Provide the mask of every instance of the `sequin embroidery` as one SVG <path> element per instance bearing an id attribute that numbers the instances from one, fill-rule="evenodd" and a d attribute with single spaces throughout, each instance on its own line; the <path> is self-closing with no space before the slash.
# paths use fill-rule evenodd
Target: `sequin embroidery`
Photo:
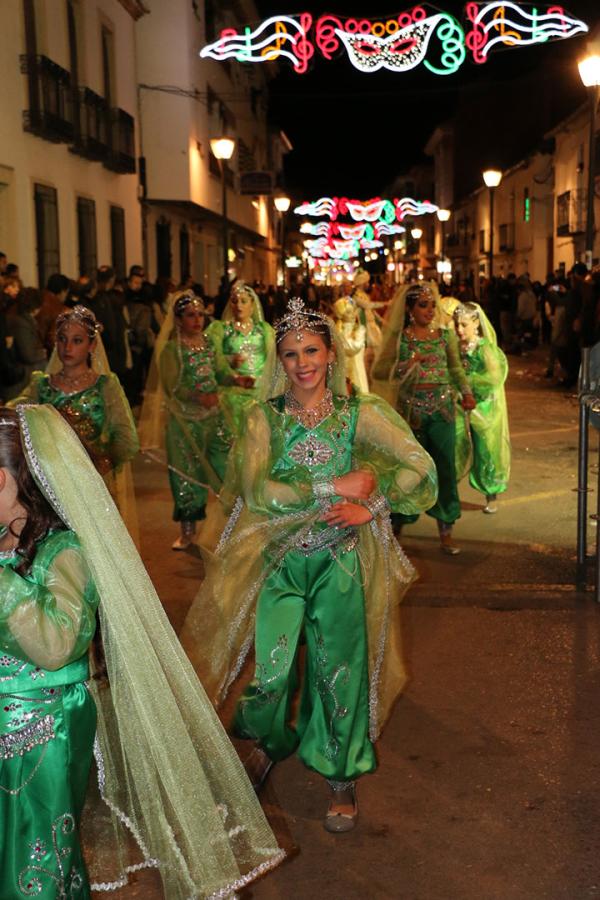
<path id="1" fill-rule="evenodd" d="M 335 667 L 331 675 L 328 657 L 323 638 L 319 635 L 316 647 L 317 689 L 322 701 L 325 714 L 328 719 L 329 733 L 329 738 L 324 749 L 324 754 L 327 759 L 334 760 L 340 750 L 340 743 L 335 734 L 336 721 L 345 717 L 348 713 L 348 708 L 341 704 L 337 694 L 338 686 L 346 685 L 350 678 L 350 666 L 346 663 L 342 663 Z"/>
<path id="2" fill-rule="evenodd" d="M 51 854 L 46 849 L 46 844 L 39 837 L 27 845 L 33 851 L 29 857 L 37 862 L 27 864 L 19 873 L 18 885 L 23 895 L 29 897 L 41 894 L 45 887 L 54 887 L 54 896 L 59 900 L 68 900 L 79 895 L 85 883 L 81 873 L 77 871 L 69 872 L 65 864 L 72 851 L 72 846 L 59 846 L 60 837 L 74 834 L 76 827 L 74 816 L 65 812 L 52 823 L 52 853 L 54 858 L 47 859 Z M 46 866 L 40 863 L 47 858 Z"/>

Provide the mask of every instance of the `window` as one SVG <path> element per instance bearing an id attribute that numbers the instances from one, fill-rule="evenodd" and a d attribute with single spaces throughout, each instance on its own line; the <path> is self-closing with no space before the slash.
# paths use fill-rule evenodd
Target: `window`
<path id="1" fill-rule="evenodd" d="M 96 219 L 95 201 L 87 198 L 77 197 L 77 220 L 79 255 L 79 275 L 93 276 L 97 269 Z"/>
<path id="2" fill-rule="evenodd" d="M 170 223 L 162 216 L 156 223 L 156 242 L 157 276 L 171 278 L 171 240 Z"/>
<path id="3" fill-rule="evenodd" d="M 480 253 L 484 253 L 486 249 L 485 240 L 485 231 L 486 230 L 482 229 L 479 232 L 479 251 Z"/>
<path id="4" fill-rule="evenodd" d="M 180 229 L 179 237 L 180 247 L 180 262 L 181 282 L 183 285 L 190 275 L 190 248 L 189 233 L 187 228 L 184 224 Z"/>
<path id="5" fill-rule="evenodd" d="M 102 65 L 103 87 L 103 95 L 109 107 L 115 105 L 114 101 L 114 84 L 113 71 L 114 49 L 114 37 L 112 31 L 107 27 L 103 25 L 101 29 L 101 43 Z"/>
<path id="6" fill-rule="evenodd" d="M 111 257 L 111 262 L 116 274 L 117 278 L 124 278 L 126 274 L 126 254 L 125 231 L 125 212 L 123 208 L 111 205 L 110 210 Z"/>
<path id="7" fill-rule="evenodd" d="M 206 43 L 213 43 L 217 38 L 216 11 L 216 3 L 212 0 L 206 0 L 205 5 L 205 37 Z"/>
<path id="8" fill-rule="evenodd" d="M 40 184 L 34 184 L 34 198 L 37 248 L 36 250 L 39 287 L 45 287 L 49 276 L 60 271 L 60 260 L 57 194 L 56 189 Z"/>
<path id="9" fill-rule="evenodd" d="M 570 191 L 566 191 L 557 197 L 557 211 L 556 215 L 557 235 L 569 235 L 569 228 L 570 208 L 571 202 Z"/>
<path id="10" fill-rule="evenodd" d="M 69 55 L 71 98 L 72 96 L 71 106 L 75 136 L 78 137 L 80 133 L 79 80 L 79 70 L 78 51 L 77 28 L 76 12 L 73 0 L 67 0 L 67 24 Z"/>
<path id="11" fill-rule="evenodd" d="M 23 6 L 25 25 L 25 37 L 26 51 L 28 55 L 35 55 L 37 52 L 37 32 L 36 27 L 35 4 L 34 0 L 24 0 Z"/>
<path id="12" fill-rule="evenodd" d="M 529 224 L 531 217 L 531 204 L 529 192 L 529 189 L 525 187 L 523 195 L 523 221 Z"/>

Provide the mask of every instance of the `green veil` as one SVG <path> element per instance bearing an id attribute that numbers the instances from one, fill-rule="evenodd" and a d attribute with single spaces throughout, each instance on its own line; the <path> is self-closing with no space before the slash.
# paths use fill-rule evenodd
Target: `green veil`
<path id="1" fill-rule="evenodd" d="M 231 513 L 213 554 L 205 553 L 206 577 L 185 621 L 180 638 L 209 695 L 217 707 L 223 702 L 253 646 L 256 602 L 267 576 L 282 563 L 285 555 L 322 516 L 322 510 L 315 507 L 310 478 L 301 476 L 289 482 L 271 480 L 270 475 L 277 453 L 277 439 L 271 431 L 261 402 L 250 408 L 242 431 L 238 434 L 231 453 L 228 474 L 221 496 Z M 417 574 L 394 538 L 388 514 L 382 510 L 369 525 L 359 529 L 359 552 L 365 594 L 369 657 L 369 704 L 371 740 L 377 739 L 407 678 L 402 653 L 398 605 Z M 360 408 L 353 457 L 355 464 L 373 469 L 383 493 L 405 513 L 427 509 L 435 502 L 437 483 L 433 463 L 416 442 L 407 424 L 385 403 L 373 395 L 359 395 Z M 327 381 L 332 393 L 346 395 L 343 348 L 333 322 L 327 320 L 335 356 Z M 262 397 L 278 396 L 286 390 L 286 376 L 273 346 L 267 362 Z M 406 489 L 397 486 L 397 480 L 405 479 Z"/>
<path id="2" fill-rule="evenodd" d="M 96 756 L 100 792 L 108 818 L 99 806 L 84 814 L 83 841 L 93 847 L 89 868 L 93 890 L 106 891 L 125 885 L 128 872 L 147 866 L 158 866 L 168 900 L 226 897 L 278 863 L 284 855 L 277 845 L 239 760 L 211 706 L 170 625 L 141 560 L 104 483 L 73 431 L 52 406 L 18 406 L 23 449 L 30 469 L 40 489 L 66 525 L 76 533 L 100 597 L 99 614 L 108 674 L 108 686 L 92 679 L 89 686 L 98 708 Z M 86 840 L 88 825 L 96 831 Z M 98 836 L 99 822 L 107 825 Z"/>
<path id="3" fill-rule="evenodd" d="M 508 364 L 505 354 L 498 345 L 496 333 L 485 312 L 478 303 L 470 302 L 456 305 L 454 313 L 455 320 L 464 316 L 478 320 L 480 337 L 470 354 L 476 365 L 472 365 L 468 376 L 477 404 L 474 410 L 467 413 L 459 407 L 457 415 L 456 450 L 457 474 L 459 479 L 469 474 L 471 485 L 484 494 L 496 494 L 505 491 L 510 477 L 511 449 L 507 406 L 504 386 L 508 373 Z M 475 458 L 475 454 L 485 455 L 485 461 Z"/>

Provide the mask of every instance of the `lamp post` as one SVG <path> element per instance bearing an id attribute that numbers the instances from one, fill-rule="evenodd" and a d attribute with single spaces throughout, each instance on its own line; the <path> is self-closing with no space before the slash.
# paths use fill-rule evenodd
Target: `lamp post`
<path id="1" fill-rule="evenodd" d="M 417 226 L 413 226 L 410 230 L 410 234 L 412 239 L 416 242 L 416 250 L 417 264 L 416 266 L 417 272 L 420 268 L 420 240 L 423 234 L 423 230 Z"/>
<path id="2" fill-rule="evenodd" d="M 589 148 L 587 206 L 585 253 L 585 261 L 588 269 L 592 269 L 595 224 L 594 216 L 595 176 L 595 150 L 596 116 L 599 95 L 600 77 L 600 55 L 589 55 L 578 63 L 579 72 L 584 86 L 589 89 L 590 101 L 590 131 Z"/>
<path id="3" fill-rule="evenodd" d="M 286 283 L 285 248 L 285 216 L 291 204 L 291 198 L 285 195 L 279 195 L 274 198 L 274 204 L 277 210 L 280 214 L 280 234 L 281 256 L 281 275 L 282 285 L 285 289 Z"/>
<path id="4" fill-rule="evenodd" d="M 225 162 L 231 158 L 235 149 L 235 141 L 227 137 L 214 138 L 210 140 L 211 151 L 220 164 L 222 184 L 222 231 L 223 253 L 223 289 L 224 293 L 227 291 L 229 283 L 228 270 L 229 266 L 228 245 L 227 191 L 226 181 Z"/>
<path id="5" fill-rule="evenodd" d="M 494 191 L 499 185 L 502 179 L 502 172 L 495 169 L 489 169 L 483 172 L 483 180 L 489 191 L 490 227 L 488 276 L 491 284 L 491 280 L 493 276 L 493 251 L 494 229 Z"/>
<path id="6" fill-rule="evenodd" d="M 576 587 L 580 590 L 585 589 L 586 579 L 587 536 L 587 502 L 589 435 L 589 407 L 580 397 L 589 390 L 589 348 L 582 348 L 582 364 L 579 379 L 580 405 L 579 410 L 577 536 Z M 594 220 L 596 111 L 598 103 L 598 89 L 600 85 L 600 55 L 591 54 L 579 62 L 578 67 L 583 84 L 589 89 L 590 99 L 590 126 L 585 250 L 585 262 L 589 269 L 592 265 L 595 224 Z M 597 573 L 596 598 L 599 598 L 600 570 L 600 527 L 596 539 L 596 565 Z M 596 512 L 600 513 L 600 493 Z"/>
<path id="7" fill-rule="evenodd" d="M 441 236 L 440 257 L 440 261 L 443 263 L 445 259 L 445 223 L 451 218 L 451 210 L 442 208 L 439 208 L 436 213 L 438 219 L 441 225 Z M 439 268 L 440 276 L 440 280 L 443 284 L 444 279 L 443 276 L 443 270 Z"/>

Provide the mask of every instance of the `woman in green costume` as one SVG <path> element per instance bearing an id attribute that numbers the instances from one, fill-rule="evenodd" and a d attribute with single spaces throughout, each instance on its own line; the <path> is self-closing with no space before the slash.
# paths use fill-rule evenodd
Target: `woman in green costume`
<path id="1" fill-rule="evenodd" d="M 25 391 L 8 405 L 12 407 L 22 403 L 49 404 L 55 407 L 74 429 L 106 483 L 133 538 L 138 542 L 138 524 L 130 461 L 138 452 L 139 444 L 131 410 L 117 376 L 110 371 L 100 336 L 100 326 L 93 312 L 79 304 L 72 310 L 62 314 L 56 319 L 56 346 L 45 372 L 34 372 Z"/>
<path id="2" fill-rule="evenodd" d="M 487 502 L 482 512 L 489 514 L 497 513 L 495 502 L 497 495 L 506 491 L 510 475 L 511 451 L 507 409 L 504 386 L 508 371 L 506 356 L 498 346 L 494 330 L 479 304 L 468 302 L 459 305 L 453 313 L 464 368 L 476 401 L 476 407 L 470 414 L 459 416 L 457 420 L 457 442 L 462 446 L 472 443 L 472 462 L 469 474 L 470 485 L 484 495 Z"/>
<path id="3" fill-rule="evenodd" d="M 274 342 L 273 328 L 265 322 L 261 303 L 255 291 L 248 285 L 242 282 L 235 282 L 221 320 L 215 320 L 208 326 L 206 333 L 212 345 L 215 356 L 215 371 L 218 384 L 227 389 L 226 393 L 234 417 L 240 407 L 245 410 L 248 399 L 257 395 L 266 361 Z"/>
<path id="4" fill-rule="evenodd" d="M 148 867 L 158 868 L 168 900 L 226 897 L 278 863 L 282 858 L 243 769 L 168 622 L 139 557 L 104 484 L 74 432 L 56 410 L 49 405 L 0 409 L 0 892 L 3 900 L 89 898 L 91 890 L 105 892 L 126 886 L 129 873 Z M 99 786 L 84 801 L 94 759 Z M 92 657 L 87 657 L 97 624 L 102 637 Z M 84 861 L 81 847 L 89 847 L 92 856 Z"/>
<path id="5" fill-rule="evenodd" d="M 202 302 L 191 290 L 174 294 L 155 346 L 153 360 L 146 388 L 139 426 L 140 442 L 143 450 L 160 449 L 165 442 L 170 485 L 174 501 L 173 519 L 180 523 L 181 533 L 171 547 L 175 550 L 185 550 L 193 542 L 197 521 L 204 520 L 209 488 L 218 493 L 223 479 L 229 447 L 220 405 L 220 390 L 215 377 L 215 354 L 204 330 L 205 310 Z"/>
<path id="6" fill-rule="evenodd" d="M 397 409 L 413 430 L 420 443 L 433 457 L 437 469 L 439 485 L 438 501 L 427 513 L 437 520 L 442 550 L 452 556 L 461 551 L 452 539 L 452 526 L 461 515 L 456 472 L 456 395 L 466 411 L 475 407 L 472 391 L 462 366 L 456 334 L 449 329 L 438 327 L 437 322 L 440 312 L 437 287 L 432 283 L 402 286 L 394 299 L 391 314 L 385 328 L 382 348 L 373 368 L 373 378 L 394 381 L 397 388 Z M 395 524 L 414 522 L 418 516 L 396 516 Z"/>
<path id="7" fill-rule="evenodd" d="M 235 720 L 236 733 L 257 743 L 246 765 L 258 787 L 273 763 L 297 751 L 304 764 L 327 779 L 333 792 L 324 827 L 334 832 L 351 830 L 357 819 L 355 779 L 376 769 L 374 743 L 404 682 L 397 607 L 415 572 L 396 542 L 390 528 L 389 511 L 418 513 L 436 501 L 435 465 L 398 415 L 383 401 L 371 395 L 346 395 L 343 350 L 330 319 L 304 310 L 302 300 L 294 299 L 276 329 L 278 350 L 271 360 L 270 400 L 254 404 L 232 452 L 230 469 L 223 493 L 230 493 L 233 509 L 201 589 L 185 621 L 182 640 L 211 697 L 219 705 L 239 671 L 255 636 L 256 672 L 238 704 Z M 307 652 L 303 689 L 297 723 L 290 723 L 300 633 L 305 632 Z"/>

